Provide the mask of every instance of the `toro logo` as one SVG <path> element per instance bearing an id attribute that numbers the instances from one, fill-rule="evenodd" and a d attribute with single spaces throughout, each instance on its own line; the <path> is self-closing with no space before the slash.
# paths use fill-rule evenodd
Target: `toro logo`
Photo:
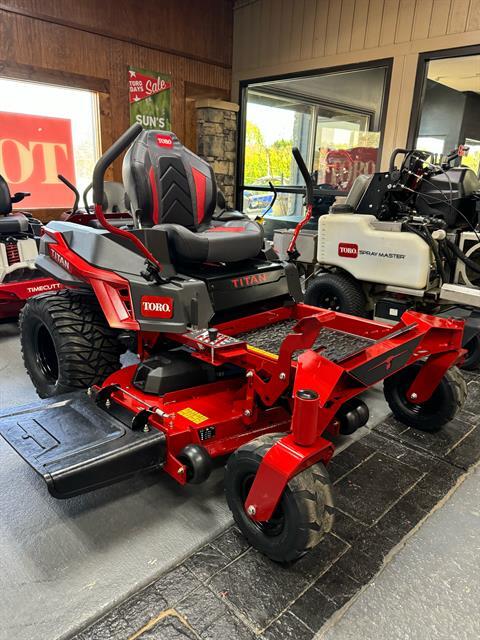
<path id="1" fill-rule="evenodd" d="M 161 318 L 172 318 L 173 314 L 173 299 L 169 297 L 143 296 L 141 299 L 141 312 L 144 317 Z"/>
<path id="2" fill-rule="evenodd" d="M 63 256 L 57 251 L 53 245 L 49 244 L 48 246 L 50 257 L 58 264 L 69 273 L 73 273 L 73 268 L 70 262 Z"/>
<path id="3" fill-rule="evenodd" d="M 338 254 L 340 257 L 353 258 L 357 258 L 359 252 L 357 244 L 349 243 L 339 243 L 338 248 Z"/>
<path id="4" fill-rule="evenodd" d="M 158 134 L 157 133 L 156 138 L 156 139 L 158 146 L 162 147 L 171 148 L 173 147 L 173 141 L 172 137 L 166 135 Z"/>

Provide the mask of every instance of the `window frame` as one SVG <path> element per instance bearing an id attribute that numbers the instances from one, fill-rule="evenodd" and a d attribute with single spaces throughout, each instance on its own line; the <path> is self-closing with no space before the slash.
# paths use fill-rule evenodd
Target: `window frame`
<path id="1" fill-rule="evenodd" d="M 298 79 L 331 74 L 339 72 L 366 70 L 374 68 L 385 67 L 385 74 L 381 107 L 380 126 L 380 143 L 378 149 L 378 159 L 382 156 L 386 120 L 387 115 L 394 58 L 390 57 L 365 62 L 329 67 L 310 69 L 303 71 L 284 74 L 246 79 L 239 81 L 239 106 L 237 140 L 236 178 L 235 199 L 236 207 L 241 210 L 243 206 L 243 191 L 248 190 L 254 190 L 260 192 L 267 192 L 271 190 L 268 186 L 264 187 L 244 184 L 244 172 L 245 150 L 247 100 L 248 89 L 250 85 L 289 79 Z M 276 186 L 277 193 L 303 194 L 304 190 L 303 185 L 294 185 L 290 186 Z M 334 189 L 324 189 L 324 195 L 345 196 L 347 192 Z M 313 167 L 313 147 L 306 161 L 308 166 Z M 339 108 L 346 109 L 345 105 L 338 103 Z M 316 118 L 314 118 L 314 125 L 316 131 Z M 310 97 L 310 102 L 314 104 L 314 100 Z"/>
<path id="2" fill-rule="evenodd" d="M 420 127 L 421 116 L 424 104 L 427 83 L 428 67 L 428 63 L 433 60 L 480 55 L 480 45 L 471 45 L 471 46 L 437 50 L 420 53 L 418 57 L 413 100 L 410 118 L 409 130 L 407 140 L 407 148 L 414 148 L 418 135 Z"/>
<path id="3" fill-rule="evenodd" d="M 108 79 L 69 72 L 47 69 L 43 67 L 6 61 L 0 61 L 0 77 L 7 79 L 47 84 L 74 89 L 83 89 L 97 94 L 98 113 L 96 118 L 98 150 L 100 154 L 114 142 L 112 127 L 110 82 Z M 45 222 L 58 219 L 59 214 L 65 211 L 64 207 L 35 208 L 35 216 Z M 113 167 L 108 167 L 106 175 L 107 179 L 113 179 Z"/>

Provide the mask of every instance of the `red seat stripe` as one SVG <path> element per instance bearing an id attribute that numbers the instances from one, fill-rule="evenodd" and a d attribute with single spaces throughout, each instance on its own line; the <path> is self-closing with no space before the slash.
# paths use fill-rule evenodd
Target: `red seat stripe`
<path id="1" fill-rule="evenodd" d="M 156 182 L 154 168 L 152 164 L 149 171 L 149 180 L 152 192 L 153 206 L 153 221 L 155 224 L 159 224 L 159 213 L 158 198 L 158 194 Z"/>
<path id="2" fill-rule="evenodd" d="M 206 186 L 206 176 L 202 173 L 196 169 L 192 167 L 192 172 L 195 185 L 196 192 L 197 214 L 197 223 L 200 224 L 205 216 Z"/>

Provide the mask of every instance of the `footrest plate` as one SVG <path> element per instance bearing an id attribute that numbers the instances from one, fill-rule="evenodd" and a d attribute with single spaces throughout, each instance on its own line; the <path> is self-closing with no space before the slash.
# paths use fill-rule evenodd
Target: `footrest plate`
<path id="1" fill-rule="evenodd" d="M 43 402 L 25 409 L 0 416 L 0 434 L 44 479 L 51 494 L 58 498 L 67 498 L 110 484 L 141 471 L 160 469 L 165 461 L 165 434 L 155 429 L 145 433 L 133 431 L 98 406 L 83 393 L 77 393 L 61 401 Z"/>

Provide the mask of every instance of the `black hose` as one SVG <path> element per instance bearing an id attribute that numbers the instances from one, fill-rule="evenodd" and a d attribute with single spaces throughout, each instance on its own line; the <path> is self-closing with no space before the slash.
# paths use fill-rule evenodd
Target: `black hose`
<path id="1" fill-rule="evenodd" d="M 413 226 L 406 224 L 407 230 L 416 234 L 424 240 L 428 244 L 434 255 L 435 260 L 438 272 L 441 278 L 442 282 L 447 282 L 447 278 L 437 244 L 429 232 L 426 228 L 424 229 L 425 233 L 423 233 L 417 229 Z"/>
<path id="2" fill-rule="evenodd" d="M 447 245 L 460 260 L 469 268 L 476 273 L 480 274 L 480 265 L 471 259 L 467 256 L 465 254 L 457 245 L 447 238 L 446 241 Z"/>

